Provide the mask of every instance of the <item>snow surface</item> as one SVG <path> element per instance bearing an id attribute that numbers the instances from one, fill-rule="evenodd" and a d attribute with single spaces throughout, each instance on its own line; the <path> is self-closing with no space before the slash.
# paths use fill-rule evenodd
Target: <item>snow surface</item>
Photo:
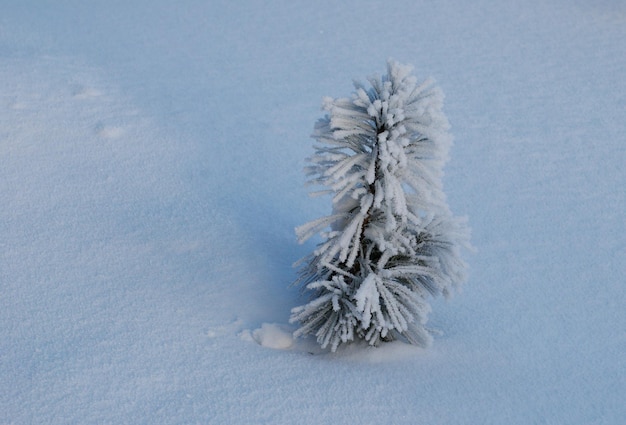
<path id="1" fill-rule="evenodd" d="M 373 424 L 620 424 L 626 416 L 626 319 L 624 279 L 626 275 L 626 3 L 618 1 L 413 1 L 275 2 L 5 0 L 0 17 L 0 424 L 50 423 Z M 463 293 L 448 302 L 434 302 L 429 324 L 441 332 L 427 351 L 397 342 L 376 349 L 355 345 L 331 354 L 319 351 L 312 341 L 289 340 L 288 311 L 303 301 L 289 284 L 296 276 L 291 264 L 314 247 L 314 243 L 298 246 L 292 228 L 329 212 L 326 199 L 308 199 L 301 168 L 312 149 L 309 137 L 323 96 L 348 96 L 352 80 L 383 72 L 388 57 L 415 65 L 419 77 L 434 76 L 446 94 L 445 111 L 456 137 L 445 179 L 447 197 L 455 214 L 469 215 L 476 253 L 468 257 L 472 273 Z"/>

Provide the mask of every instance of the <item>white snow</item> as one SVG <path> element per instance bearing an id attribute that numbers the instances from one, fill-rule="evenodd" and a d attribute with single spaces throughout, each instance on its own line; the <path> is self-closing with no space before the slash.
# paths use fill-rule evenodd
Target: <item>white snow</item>
<path id="1" fill-rule="evenodd" d="M 626 119 L 626 4 L 614 1 L 367 1 L 181 2 L 149 1 L 7 0 L 0 17 L 0 424 L 50 423 L 392 424 L 620 424 L 626 416 L 626 286 Z M 433 75 L 446 95 L 444 108 L 455 139 L 445 171 L 445 192 L 454 214 L 469 216 L 476 253 L 469 258 L 470 277 L 462 293 L 448 302 L 434 301 L 428 325 L 441 332 L 426 351 L 397 342 L 377 349 L 356 344 L 333 354 L 321 352 L 309 340 L 292 340 L 286 325 L 290 309 L 303 301 L 289 284 L 296 276 L 291 264 L 314 249 L 314 242 L 298 246 L 293 228 L 330 212 L 328 198 L 308 198 L 301 169 L 312 150 L 311 134 L 323 96 L 349 96 L 352 80 L 383 72 L 389 57 L 414 65 L 419 79 Z"/>
<path id="2" fill-rule="evenodd" d="M 276 349 L 289 349 L 294 343 L 292 335 L 293 331 L 283 325 L 277 324 L 263 323 L 260 328 L 254 330 L 251 335 L 254 340 L 259 344 L 264 347 Z"/>

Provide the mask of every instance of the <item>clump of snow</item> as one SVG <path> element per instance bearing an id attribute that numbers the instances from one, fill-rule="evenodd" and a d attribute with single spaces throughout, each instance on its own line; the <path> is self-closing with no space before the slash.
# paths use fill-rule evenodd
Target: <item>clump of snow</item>
<path id="1" fill-rule="evenodd" d="M 294 340 L 291 332 L 283 325 L 271 323 L 263 323 L 260 328 L 254 330 L 251 334 L 253 339 L 259 344 L 264 347 L 275 349 L 288 349 L 293 346 Z"/>

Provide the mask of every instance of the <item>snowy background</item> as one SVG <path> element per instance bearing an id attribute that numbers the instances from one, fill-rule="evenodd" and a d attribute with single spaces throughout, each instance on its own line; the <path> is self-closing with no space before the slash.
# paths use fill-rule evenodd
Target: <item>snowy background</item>
<path id="1" fill-rule="evenodd" d="M 621 424 L 626 416 L 626 100 L 626 3 L 618 0 L 440 1 L 159 1 L 0 0 L 0 424 L 156 423 L 273 424 Z M 349 96 L 352 80 L 383 72 L 388 58 L 415 65 L 418 78 L 433 76 L 446 95 L 445 111 L 456 139 L 446 168 L 445 189 L 454 214 L 469 216 L 476 252 L 467 256 L 471 275 L 462 293 L 448 302 L 435 301 L 429 324 L 440 331 L 427 351 L 397 342 L 375 349 L 355 345 L 334 354 L 320 353 L 310 341 L 290 341 L 289 310 L 304 301 L 290 283 L 296 275 L 290 264 L 313 249 L 314 242 L 298 246 L 292 228 L 329 212 L 329 200 L 308 198 L 301 167 L 312 152 L 310 135 L 323 96 Z"/>

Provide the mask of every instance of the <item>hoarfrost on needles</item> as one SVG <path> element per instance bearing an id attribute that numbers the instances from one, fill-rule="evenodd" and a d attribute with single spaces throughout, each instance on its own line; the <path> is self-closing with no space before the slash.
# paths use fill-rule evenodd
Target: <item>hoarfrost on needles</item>
<path id="1" fill-rule="evenodd" d="M 452 140 L 448 132 L 449 125 L 442 111 L 443 95 L 431 79 L 418 84 L 411 67 L 389 60 L 386 76 L 369 78 L 370 87 L 356 81 L 352 98 L 324 99 L 323 108 L 328 114 L 316 123 L 313 138 L 317 141 L 314 155 L 308 159 L 306 170 L 310 184 L 324 187 L 313 194 L 332 193 L 333 213 L 295 229 L 301 243 L 318 233 L 323 240 L 312 254 L 300 261 L 298 283 L 310 292 L 310 302 L 292 310 L 291 321 L 301 324 L 295 335 L 313 334 L 323 348 L 330 346 L 333 352 L 342 344 L 363 338 L 372 345 L 400 338 L 414 344 L 427 346 L 432 339 L 425 326 L 430 307 L 427 301 L 428 296 L 449 295 L 465 280 L 466 266 L 460 255 L 461 249 L 469 245 L 469 232 L 463 220 L 453 216 L 447 205 L 441 184 L 442 168 L 447 159 Z"/>

